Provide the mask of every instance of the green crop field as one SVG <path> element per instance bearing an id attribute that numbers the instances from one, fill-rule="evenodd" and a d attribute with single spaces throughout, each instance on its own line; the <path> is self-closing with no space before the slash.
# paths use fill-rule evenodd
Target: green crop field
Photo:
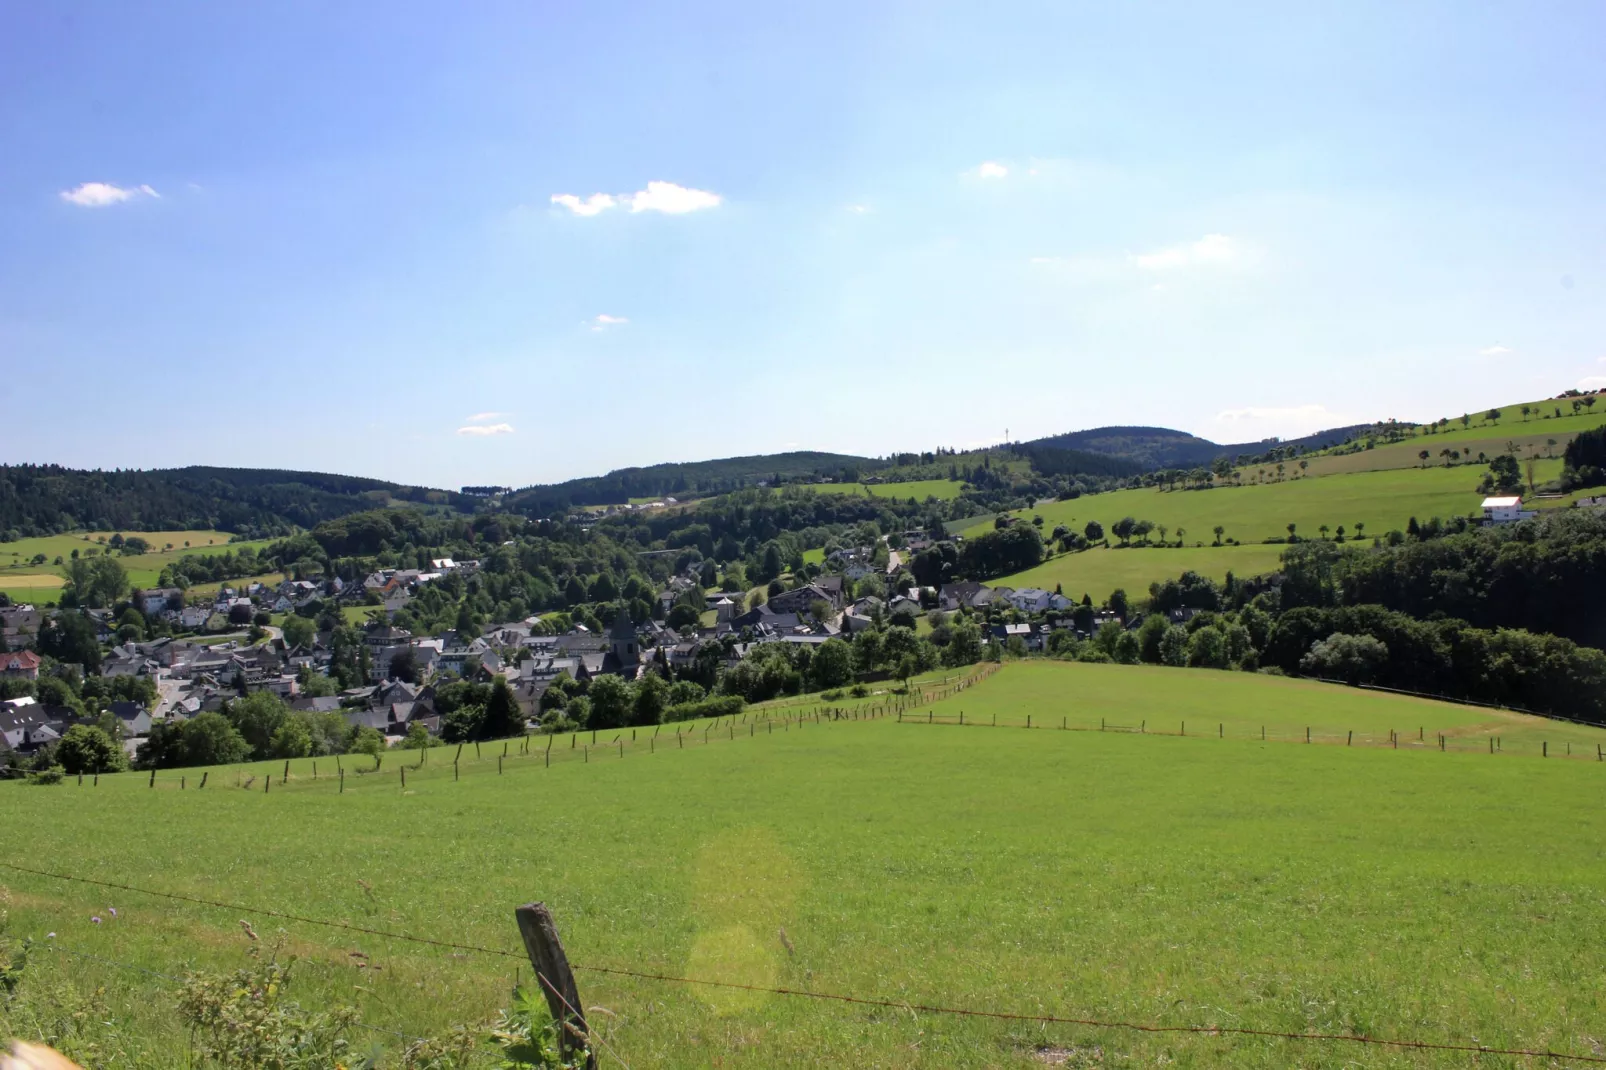
<path id="1" fill-rule="evenodd" d="M 1080 532 L 1089 520 L 1098 520 L 1108 533 L 1110 525 L 1126 515 L 1167 525 L 1174 540 L 1179 526 L 1185 530 L 1185 543 L 1213 542 L 1213 526 L 1223 525 L 1226 537 L 1250 543 L 1287 535 L 1286 525 L 1294 522 L 1301 537 L 1317 537 L 1320 524 L 1354 530 L 1355 522 L 1363 522 L 1368 535 L 1380 535 L 1392 529 L 1404 529 L 1411 515 L 1423 519 L 1475 513 L 1483 497 L 1475 491 L 1481 469 L 1460 467 L 1369 472 L 1191 491 L 1144 488 L 1089 495 L 1073 500 L 1041 503 L 1036 509 L 1013 514 L 1021 517 L 1043 516 L 1045 533 L 1062 523 Z M 989 524 L 980 524 L 964 532 L 966 538 L 985 533 Z"/>
<path id="2" fill-rule="evenodd" d="M 815 484 L 810 487 L 816 492 L 830 494 L 851 494 L 863 496 L 868 492 L 869 496 L 905 499 L 912 497 L 920 501 L 930 498 L 950 500 L 958 496 L 963 486 L 961 482 L 944 479 L 932 479 L 893 483 L 868 484 L 856 483 Z"/>
<path id="3" fill-rule="evenodd" d="M 187 1044 L 174 1010 L 177 977 L 190 968 L 231 969 L 245 962 L 241 920 L 299 957 L 287 996 L 313 1007 L 350 1002 L 368 1025 L 415 1035 L 484 1020 L 503 1005 L 520 963 L 512 907 L 536 899 L 553 908 L 608 1066 L 1067 1066 L 1434 1067 L 1553 1065 L 1524 1059 L 1206 1034 L 1151 1034 L 1097 1026 L 958 1017 L 920 1009 L 926 1005 L 1179 1026 L 1212 1026 L 1595 1053 L 1605 1028 L 1606 764 L 1537 756 L 1538 742 L 1570 739 L 1579 753 L 1602 733 L 1477 709 L 1250 674 L 1035 662 L 1018 664 L 918 714 L 1036 725 L 1035 731 L 880 719 L 749 727 L 666 726 L 655 742 L 557 737 L 552 765 L 514 745 L 502 776 L 490 746 L 454 780 L 450 749 L 436 749 L 402 788 L 395 751 L 378 774 L 355 775 L 372 760 L 348 757 L 343 795 L 329 759 L 295 761 L 289 783 L 240 791 L 230 774 L 180 792 L 172 770 L 151 790 L 137 773 L 53 788 L 0 784 L 8 819 L 4 862 L 229 903 L 210 907 L 2 869 L 14 935 L 37 941 L 15 997 L 0 1006 L 0 1028 L 31 1037 L 53 1022 L 78 1023 L 68 1046 L 94 1065 L 174 1065 Z M 877 1007 L 601 973 L 587 966 L 890 1001 Z M 513 953 L 502 957 L 252 914 L 245 906 Z M 361 1033 L 357 1047 L 382 1046 L 381 1066 L 398 1066 L 396 1037 Z M 1422 730 L 1428 743 L 1387 746 L 1387 729 Z M 1097 731 L 1098 718 L 1148 727 L 1149 734 Z M 1500 755 L 1480 745 L 1489 733 L 1504 734 Z M 1431 745 L 1438 730 L 1454 734 L 1448 753 Z"/>
<path id="4" fill-rule="evenodd" d="M 1034 587 L 1053 591 L 1059 586 L 1067 597 L 1080 598 L 1085 592 L 1100 602 L 1117 587 L 1136 597 L 1146 597 L 1150 583 L 1173 579 L 1190 570 L 1222 582 L 1229 571 L 1241 579 L 1276 571 L 1284 548 L 1278 545 L 1248 544 L 1242 546 L 1166 548 L 1098 548 L 1055 556 L 1035 568 L 988 581 L 991 586 Z"/>

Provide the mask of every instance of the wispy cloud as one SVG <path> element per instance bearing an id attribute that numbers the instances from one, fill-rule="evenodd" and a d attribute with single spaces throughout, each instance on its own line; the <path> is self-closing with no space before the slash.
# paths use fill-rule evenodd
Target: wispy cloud
<path id="1" fill-rule="evenodd" d="M 500 420 L 510 415 L 504 412 L 483 412 L 466 417 L 464 422 L 470 424 L 480 424 Z"/>
<path id="2" fill-rule="evenodd" d="M 1001 179 L 1007 177 L 1010 169 L 1004 164 L 994 161 L 986 161 L 979 165 L 973 173 L 978 177 L 984 179 Z"/>
<path id="3" fill-rule="evenodd" d="M 550 203 L 568 209 L 574 216 L 591 217 L 618 206 L 627 204 L 631 213 L 656 212 L 667 214 L 683 214 L 716 207 L 724 201 L 722 195 L 709 191 L 685 187 L 672 182 L 662 181 L 649 181 L 645 189 L 633 193 L 619 194 L 595 193 L 585 198 L 569 193 L 555 194 L 550 197 Z"/>
<path id="4" fill-rule="evenodd" d="M 124 188 L 111 184 L 99 182 L 85 182 L 72 189 L 61 191 L 59 195 L 63 201 L 82 207 L 104 207 L 124 202 L 139 196 L 157 198 L 161 197 L 151 186 L 143 184 L 132 188 Z"/>
<path id="5" fill-rule="evenodd" d="M 1268 437 L 1297 437 L 1355 422 L 1350 417 L 1327 409 L 1323 404 L 1311 404 L 1262 407 L 1252 406 L 1221 411 L 1214 416 L 1215 432 L 1224 439 L 1255 440 Z"/>
<path id="6" fill-rule="evenodd" d="M 611 327 L 630 323 L 628 317 L 605 314 L 599 314 L 590 321 L 592 331 L 603 331 Z"/>
<path id="7" fill-rule="evenodd" d="M 594 216 L 607 209 L 614 207 L 617 203 L 614 197 L 608 194 L 596 193 L 584 199 L 572 194 L 553 194 L 550 199 L 552 204 L 568 208 L 574 215 L 585 217 Z"/>
<path id="8" fill-rule="evenodd" d="M 864 214 L 868 213 L 872 210 L 868 205 L 862 204 L 853 204 L 847 206 L 846 210 L 855 214 Z"/>
<path id="9" fill-rule="evenodd" d="M 1502 344 L 1496 344 L 1478 349 L 1478 355 L 1486 357 L 1498 357 L 1514 353 L 1513 349 Z"/>
<path id="10" fill-rule="evenodd" d="M 459 427 L 456 433 L 461 436 L 484 437 L 515 433 L 513 428 L 508 422 L 489 424 L 472 424 Z"/>
<path id="11" fill-rule="evenodd" d="M 1209 234 L 1196 241 L 1177 245 L 1143 254 L 1135 254 L 1130 257 L 1132 263 L 1146 271 L 1170 270 L 1198 265 L 1221 264 L 1229 263 L 1242 259 L 1243 249 L 1234 239 L 1222 234 Z"/>
<path id="12" fill-rule="evenodd" d="M 1592 376 L 1581 379 L 1578 383 L 1576 389 L 1587 391 L 1598 391 L 1606 388 L 1606 376 Z"/>

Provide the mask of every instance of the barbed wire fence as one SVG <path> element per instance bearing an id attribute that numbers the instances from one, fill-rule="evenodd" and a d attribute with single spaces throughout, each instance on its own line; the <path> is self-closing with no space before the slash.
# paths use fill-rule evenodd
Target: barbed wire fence
<path id="1" fill-rule="evenodd" d="M 1031 1024 L 1068 1025 L 1150 1034 L 1175 1034 L 1272 1039 L 1299 1042 L 1356 1045 L 1400 1050 L 1495 1055 L 1606 1065 L 1606 1056 L 1590 1053 L 1374 1036 L 1354 1033 L 1300 1032 L 1207 1024 L 1177 1024 L 1025 1012 L 890 999 L 862 995 L 698 978 L 652 970 L 579 962 L 570 965 L 577 971 L 660 983 L 713 988 L 914 1013 Z M 89 878 L 0 861 L 0 868 L 28 875 L 145 895 L 168 900 L 339 930 L 436 948 L 525 961 L 526 951 L 490 947 L 463 941 L 443 940 L 270 909 L 141 887 L 126 883 Z M 167 976 L 153 970 L 107 959 L 110 963 L 131 967 L 156 976 Z M 407 1039 L 422 1039 L 388 1030 L 380 1030 Z"/>

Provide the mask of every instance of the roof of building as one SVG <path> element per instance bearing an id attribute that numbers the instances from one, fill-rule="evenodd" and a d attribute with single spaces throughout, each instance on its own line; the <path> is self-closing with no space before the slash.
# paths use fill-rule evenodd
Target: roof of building
<path id="1" fill-rule="evenodd" d="M 1486 497 L 1482 503 L 1482 508 L 1511 508 L 1520 507 L 1522 500 L 1520 496 L 1504 496 L 1500 497 Z"/>

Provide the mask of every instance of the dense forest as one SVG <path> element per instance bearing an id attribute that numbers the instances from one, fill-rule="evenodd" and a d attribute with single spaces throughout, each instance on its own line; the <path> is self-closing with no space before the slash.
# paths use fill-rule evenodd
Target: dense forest
<path id="1" fill-rule="evenodd" d="M 210 529 L 265 537 L 395 502 L 422 506 L 465 507 L 472 501 L 452 493 L 347 476 L 292 471 L 199 467 L 165 470 L 83 471 L 52 465 L 0 466 L 0 536 L 11 539 L 86 529 L 132 531 Z"/>
<path id="2" fill-rule="evenodd" d="M 1606 558 L 1606 520 L 1593 510 L 1554 511 L 1523 524 L 1474 527 L 1440 537 L 1404 538 L 1375 547 L 1343 547 L 1327 541 L 1304 542 L 1290 548 L 1283 558 L 1283 597 L 1287 606 L 1335 607 L 1374 604 L 1425 619 L 1448 617 L 1486 628 L 1507 627 L 1549 633 L 1596 647 L 1606 647 Z M 1417 526 L 1427 536 L 1435 530 L 1432 526 Z"/>

